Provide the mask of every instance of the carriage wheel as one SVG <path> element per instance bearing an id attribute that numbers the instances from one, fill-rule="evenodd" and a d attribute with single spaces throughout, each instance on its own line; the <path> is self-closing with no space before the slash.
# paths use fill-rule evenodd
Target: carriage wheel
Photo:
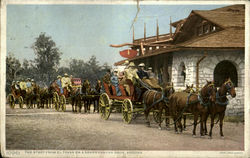
<path id="1" fill-rule="evenodd" d="M 53 100 L 54 106 L 57 111 L 59 111 L 59 97 L 57 93 L 55 91 L 53 94 Z"/>
<path id="2" fill-rule="evenodd" d="M 99 111 L 101 115 L 101 118 L 105 120 L 107 120 L 109 118 L 111 111 L 111 107 L 110 100 L 107 94 L 106 93 L 102 93 L 104 94 L 101 94 L 99 101 Z"/>
<path id="3" fill-rule="evenodd" d="M 9 94 L 8 97 L 8 102 L 10 106 L 11 109 L 14 109 L 15 105 L 15 99 L 13 95 L 11 94 Z"/>
<path id="4" fill-rule="evenodd" d="M 153 116 L 154 120 L 156 123 L 160 123 L 161 122 L 162 123 L 164 119 L 163 115 L 160 120 L 159 110 L 154 110 L 153 112 Z M 162 114 L 165 114 L 165 109 L 163 109 Z"/>
<path id="5" fill-rule="evenodd" d="M 66 99 L 64 95 L 61 95 L 60 98 L 60 104 L 63 112 L 67 111 L 66 110 Z"/>
<path id="6" fill-rule="evenodd" d="M 21 95 L 18 99 L 20 109 L 21 108 L 22 110 L 23 106 L 23 97 Z"/>
<path id="7" fill-rule="evenodd" d="M 123 121 L 128 124 L 132 121 L 133 115 L 133 107 L 132 103 L 130 99 L 125 99 L 122 104 L 122 111 Z"/>

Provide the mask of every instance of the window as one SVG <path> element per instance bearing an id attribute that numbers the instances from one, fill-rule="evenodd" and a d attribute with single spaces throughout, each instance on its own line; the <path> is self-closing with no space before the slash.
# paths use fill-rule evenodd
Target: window
<path id="1" fill-rule="evenodd" d="M 216 26 L 212 25 L 210 27 L 210 31 L 212 32 L 216 31 Z"/>
<path id="2" fill-rule="evenodd" d="M 209 30 L 210 28 L 208 24 L 207 24 L 203 26 L 203 33 L 205 34 L 209 33 Z"/>
<path id="3" fill-rule="evenodd" d="M 199 26 L 197 29 L 197 35 L 199 36 L 203 34 L 202 26 Z"/>

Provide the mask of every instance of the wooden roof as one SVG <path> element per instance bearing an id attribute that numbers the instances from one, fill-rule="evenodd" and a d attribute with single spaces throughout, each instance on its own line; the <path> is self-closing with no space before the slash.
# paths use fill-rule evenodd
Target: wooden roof
<path id="1" fill-rule="evenodd" d="M 176 31 L 173 37 L 171 39 L 169 34 L 165 34 L 159 35 L 159 41 L 167 41 L 168 47 L 158 50 L 152 50 L 154 51 L 128 60 L 134 60 L 148 57 L 164 53 L 178 51 L 184 49 L 191 49 L 195 48 L 199 49 L 203 48 L 208 49 L 220 49 L 237 48 L 241 48 L 241 49 L 245 47 L 245 39 L 244 41 L 245 33 L 245 5 L 232 5 L 221 8 L 210 10 L 193 10 L 187 18 L 178 21 L 171 24 L 172 26 L 176 27 Z M 199 22 L 198 18 L 204 19 L 216 25 L 222 27 L 214 32 L 207 33 L 200 36 L 190 36 L 190 32 L 195 32 L 195 30 L 190 31 L 189 29 L 194 29 L 194 24 Z M 144 41 L 144 38 L 134 40 L 134 45 L 138 44 L 143 41 L 145 45 L 157 44 L 161 43 L 156 40 L 156 36 L 146 38 L 146 41 Z M 119 65 L 119 62 L 115 63 Z M 184 40 L 177 40 L 182 39 Z"/>
<path id="2" fill-rule="evenodd" d="M 212 47 L 216 48 L 221 47 L 236 48 L 234 47 L 240 48 L 244 48 L 245 42 L 244 38 L 245 32 L 245 30 L 240 28 L 238 29 L 232 28 L 228 28 L 230 29 L 227 29 L 217 32 L 206 35 L 190 40 L 183 43 L 178 44 L 179 46 L 186 47 Z"/>
<path id="3" fill-rule="evenodd" d="M 203 18 L 208 20 L 222 27 L 222 28 L 233 27 L 244 27 L 245 22 L 245 18 L 244 13 L 246 12 L 240 12 L 222 11 L 201 11 L 196 10 L 192 11 L 196 14 L 197 14 Z"/>

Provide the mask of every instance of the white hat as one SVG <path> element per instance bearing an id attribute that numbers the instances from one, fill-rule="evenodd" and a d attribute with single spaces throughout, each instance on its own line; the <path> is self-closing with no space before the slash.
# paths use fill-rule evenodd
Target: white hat
<path id="1" fill-rule="evenodd" d="M 149 67 L 148 70 L 152 70 L 152 67 Z"/>
<path id="2" fill-rule="evenodd" d="M 68 76 L 67 72 L 66 74 L 65 72 L 64 76 Z"/>
<path id="3" fill-rule="evenodd" d="M 34 80 L 35 79 L 31 79 L 32 83 Z"/>
<path id="4" fill-rule="evenodd" d="M 125 60 L 124 65 L 129 65 L 129 61 L 127 60 Z"/>
<path id="5" fill-rule="evenodd" d="M 60 74 L 59 76 L 58 74 L 57 78 L 61 78 Z"/>
<path id="6" fill-rule="evenodd" d="M 141 67 L 145 67 L 145 64 L 143 63 L 141 63 L 137 66 Z"/>
<path id="7" fill-rule="evenodd" d="M 118 69 L 114 69 L 114 72 L 118 72 Z"/>
<path id="8" fill-rule="evenodd" d="M 134 67 L 135 66 L 134 62 L 130 62 L 128 66 L 130 67 Z"/>

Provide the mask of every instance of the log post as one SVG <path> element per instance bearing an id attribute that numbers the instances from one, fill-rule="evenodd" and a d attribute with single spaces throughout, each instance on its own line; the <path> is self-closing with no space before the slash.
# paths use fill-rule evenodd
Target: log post
<path id="1" fill-rule="evenodd" d="M 196 66 L 196 89 L 198 92 L 199 88 L 199 66 L 200 62 L 206 58 L 207 57 L 207 53 L 205 52 L 203 57 L 202 57 L 197 61 Z"/>

